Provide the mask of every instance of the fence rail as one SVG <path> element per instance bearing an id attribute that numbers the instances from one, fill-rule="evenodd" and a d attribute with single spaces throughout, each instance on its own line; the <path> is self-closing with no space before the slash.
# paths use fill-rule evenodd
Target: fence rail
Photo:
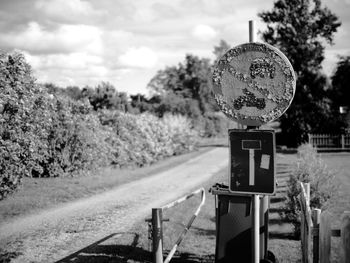
<path id="1" fill-rule="evenodd" d="M 342 222 L 341 229 L 331 229 L 331 216 L 329 212 L 318 209 L 310 209 L 310 183 L 301 183 L 301 193 L 299 197 L 299 201 L 301 206 L 301 237 L 302 259 L 302 263 L 330 263 L 331 247 L 331 237 L 340 237 L 342 241 L 340 248 L 341 262 L 348 263 L 350 262 L 350 211 L 345 211 L 342 216 Z"/>
<path id="2" fill-rule="evenodd" d="M 317 148 L 332 149 L 350 149 L 350 133 L 346 134 L 308 134 L 308 142 Z"/>
<path id="3" fill-rule="evenodd" d="M 152 241 L 153 263 L 169 263 L 176 251 L 178 247 L 189 230 L 192 224 L 198 215 L 201 209 L 205 202 L 205 189 L 200 187 L 199 189 L 172 202 L 159 208 L 152 208 L 152 218 L 145 221 L 149 223 L 149 237 Z M 201 202 L 181 233 L 176 242 L 163 262 L 163 239 L 162 235 L 163 231 L 162 222 L 164 221 L 168 221 L 168 219 L 163 219 L 162 214 L 165 209 L 168 209 L 177 205 L 198 194 L 201 193 Z"/>

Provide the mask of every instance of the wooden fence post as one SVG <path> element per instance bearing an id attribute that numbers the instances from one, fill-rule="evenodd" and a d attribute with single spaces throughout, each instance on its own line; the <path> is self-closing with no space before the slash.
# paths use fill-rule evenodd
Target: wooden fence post
<path id="1" fill-rule="evenodd" d="M 312 263 L 312 252 L 311 248 L 312 240 L 312 219 L 310 207 L 310 183 L 306 183 L 305 185 L 306 195 L 307 212 L 306 216 L 308 217 L 307 220 L 307 230 L 306 234 L 307 234 L 306 238 L 307 242 L 307 255 L 308 262 Z"/>
<path id="2" fill-rule="evenodd" d="M 313 263 L 318 263 L 319 261 L 319 229 L 320 221 L 321 209 L 313 209 L 312 211 L 313 229 Z"/>
<path id="3" fill-rule="evenodd" d="M 320 263 L 328 263 L 330 262 L 331 242 L 331 218 L 329 212 L 325 211 L 323 212 L 322 212 L 320 217 L 319 236 L 319 240 L 320 244 L 319 248 L 320 254 Z"/>
<path id="4" fill-rule="evenodd" d="M 306 195 L 306 203 L 309 208 L 310 206 L 310 183 L 304 183 Z"/>
<path id="5" fill-rule="evenodd" d="M 305 214 L 302 206 L 301 210 L 302 209 L 301 217 L 300 230 L 301 247 L 302 257 L 302 262 L 304 263 L 308 262 L 306 261 L 305 250 Z"/>
<path id="6" fill-rule="evenodd" d="M 343 251 L 342 252 L 342 263 L 350 263 L 350 211 L 346 211 L 343 213 L 341 231 L 342 247 Z"/>
<path id="7" fill-rule="evenodd" d="M 304 183 L 302 182 L 300 182 L 301 189 L 300 198 L 301 213 L 300 220 L 301 220 L 300 227 L 300 233 L 301 245 L 302 259 L 302 263 L 306 263 L 305 248 L 305 221 L 306 209 L 305 192 Z"/>
<path id="8" fill-rule="evenodd" d="M 311 215 L 311 211 L 309 206 L 310 204 L 310 184 L 308 183 L 304 183 L 300 182 L 301 189 L 300 200 L 302 213 L 301 211 L 301 233 L 302 255 L 302 259 L 304 263 L 307 263 L 312 261 L 311 241 L 312 220 Z"/>

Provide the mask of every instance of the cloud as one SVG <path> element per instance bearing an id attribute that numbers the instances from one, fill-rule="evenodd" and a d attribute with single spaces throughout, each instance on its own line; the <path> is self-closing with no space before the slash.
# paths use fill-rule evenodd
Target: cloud
<path id="1" fill-rule="evenodd" d="M 181 8 L 181 11 L 190 14 L 198 14 L 203 17 L 204 16 L 218 16 L 231 15 L 234 13 L 235 9 L 234 7 L 239 6 L 239 4 L 237 0 L 233 1 L 227 0 L 214 0 L 216 1 L 210 0 L 181 0 L 178 6 Z"/>
<path id="2" fill-rule="evenodd" d="M 179 17 L 181 14 L 173 7 L 168 4 L 161 3 L 157 2 L 152 5 L 152 8 L 156 14 L 158 19 L 166 19 Z"/>
<path id="3" fill-rule="evenodd" d="M 74 84 L 82 86 L 93 85 L 101 81 L 108 81 L 114 84 L 117 88 L 135 92 L 144 87 L 157 70 L 183 62 L 186 54 L 190 53 L 202 57 L 213 59 L 213 47 L 219 43 L 220 39 L 224 39 L 232 46 L 248 41 L 248 20 L 256 19 L 256 30 L 264 30 L 267 26 L 256 16 L 259 11 L 271 9 L 274 1 L 242 0 L 174 0 L 170 1 L 150 0 L 131 1 L 127 0 L 0 0 L 0 49 L 7 51 L 15 49 L 26 52 L 26 56 L 39 80 L 54 82 L 63 86 Z M 348 0 L 334 0 L 326 3 L 340 18 L 342 25 L 335 37 L 335 46 L 326 48 L 324 67 L 326 72 L 331 72 L 337 60 L 337 53 L 343 54 L 348 50 L 350 18 Z M 261 41 L 261 35 L 256 39 Z"/>
<path id="4" fill-rule="evenodd" d="M 38 0 L 35 4 L 35 8 L 40 11 L 44 15 L 52 20 L 56 20 L 56 21 L 69 23 L 70 22 L 82 22 L 82 20 L 86 21 L 89 19 L 93 19 L 101 16 L 106 13 L 102 11 L 98 10 L 91 5 L 90 2 L 79 0 L 53 0 L 49 1 L 45 0 Z"/>
<path id="5" fill-rule="evenodd" d="M 35 76 L 37 77 L 39 82 L 53 82 L 60 86 L 75 85 L 85 86 L 87 84 L 91 86 L 95 85 L 103 80 L 109 80 L 111 70 L 104 64 L 104 59 L 99 56 L 93 55 L 87 53 L 77 52 L 69 54 L 59 54 L 37 55 L 32 55 L 27 52 L 23 52 L 28 62 L 33 67 Z"/>
<path id="6" fill-rule="evenodd" d="M 349 48 L 346 48 L 342 49 L 326 49 L 325 52 L 325 59 L 322 64 L 323 68 L 323 71 L 329 76 L 331 76 L 333 74 L 336 67 L 337 63 L 339 60 L 340 56 L 349 56 L 350 54 L 350 50 Z"/>
<path id="7" fill-rule="evenodd" d="M 35 57 L 40 61 L 35 64 L 37 64 L 37 68 L 42 69 L 57 68 L 57 69 L 80 70 L 84 70 L 90 67 L 94 66 L 98 66 L 103 64 L 103 59 L 99 56 L 97 56 L 85 53 L 75 52 L 77 53 L 65 54 L 54 54 L 43 56 L 39 56 Z"/>
<path id="8" fill-rule="evenodd" d="M 203 41 L 207 41 L 212 39 L 216 37 L 217 36 L 217 32 L 211 27 L 207 25 L 200 24 L 200 25 L 195 26 L 195 27 L 192 32 L 192 35 L 196 38 Z"/>
<path id="9" fill-rule="evenodd" d="M 93 26 L 81 25 L 61 25 L 54 31 L 45 31 L 37 22 L 30 22 L 24 30 L 20 32 L 12 32 L 5 34 L 0 34 L 0 45 L 6 48 L 10 49 L 14 48 L 31 52 L 35 54 L 42 53 L 48 54 L 55 53 L 67 53 L 79 51 L 84 51 L 94 53 L 99 53 L 103 52 L 103 47 L 101 37 L 102 31 L 98 28 Z"/>
<path id="10" fill-rule="evenodd" d="M 121 66 L 135 68 L 151 68 L 155 66 L 157 62 L 158 58 L 155 52 L 149 48 L 147 47 L 142 47 L 138 48 L 131 48 L 126 51 L 123 55 L 119 56 L 118 61 L 119 62 Z"/>

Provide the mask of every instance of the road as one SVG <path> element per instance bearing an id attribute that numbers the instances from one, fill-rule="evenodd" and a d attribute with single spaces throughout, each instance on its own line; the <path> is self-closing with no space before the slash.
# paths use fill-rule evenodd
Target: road
<path id="1" fill-rule="evenodd" d="M 113 233 L 126 231 L 135 223 L 149 216 L 152 208 L 161 206 L 200 186 L 218 171 L 226 167 L 228 163 L 228 148 L 216 148 L 169 170 L 140 180 L 125 184 L 117 188 L 95 196 L 73 202 L 69 204 L 42 212 L 38 214 L 21 218 L 9 223 L 0 225 L 0 248 L 10 253 L 17 253 L 17 257 L 10 262 L 54 262 Z"/>

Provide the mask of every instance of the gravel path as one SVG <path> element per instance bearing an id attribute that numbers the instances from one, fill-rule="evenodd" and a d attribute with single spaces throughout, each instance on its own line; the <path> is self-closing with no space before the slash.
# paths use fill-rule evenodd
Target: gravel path
<path id="1" fill-rule="evenodd" d="M 137 221 L 149 216 L 152 207 L 158 207 L 196 188 L 206 181 L 215 173 L 227 166 L 228 162 L 228 148 L 216 148 L 167 171 L 133 182 L 124 185 L 99 195 L 84 199 L 31 216 L 20 218 L 10 223 L 0 224 L 0 249 L 16 256 L 11 262 L 54 262 L 113 233 L 126 231 Z"/>

